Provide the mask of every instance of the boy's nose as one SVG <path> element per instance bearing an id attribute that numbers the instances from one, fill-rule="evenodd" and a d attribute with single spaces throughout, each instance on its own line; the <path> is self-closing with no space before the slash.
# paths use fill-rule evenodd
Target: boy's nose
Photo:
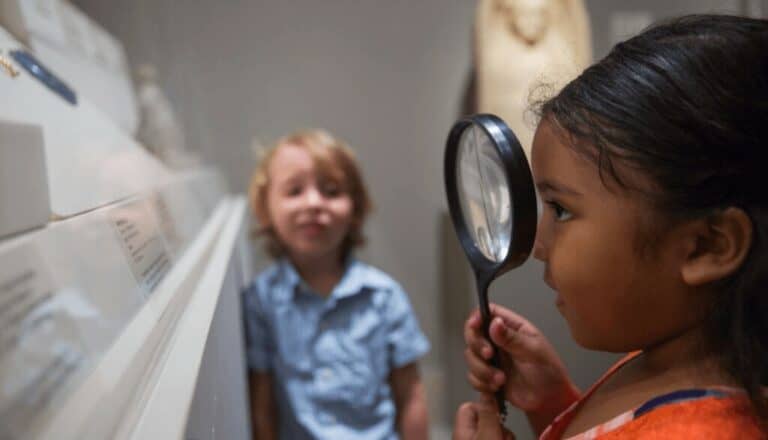
<path id="1" fill-rule="evenodd" d="M 306 202 L 308 206 L 314 207 L 318 206 L 322 203 L 323 197 L 320 191 L 316 188 L 312 187 L 307 190 L 306 197 Z"/>

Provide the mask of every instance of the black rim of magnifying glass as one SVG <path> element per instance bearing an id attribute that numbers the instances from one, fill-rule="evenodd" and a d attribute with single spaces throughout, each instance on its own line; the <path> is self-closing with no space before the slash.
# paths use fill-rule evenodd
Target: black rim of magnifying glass
<path id="1" fill-rule="evenodd" d="M 536 197 L 531 172 L 524 152 L 517 138 L 503 121 L 495 115 L 487 114 L 477 114 L 458 120 L 451 129 L 446 144 L 444 171 L 446 190 L 451 218 L 459 240 L 475 273 L 479 306 L 483 320 L 483 331 L 486 338 L 493 345 L 489 336 L 490 312 L 487 293 L 489 285 L 497 276 L 522 264 L 529 256 L 534 243 L 537 219 Z M 508 251 L 503 260 L 497 262 L 488 259 L 475 244 L 466 225 L 462 212 L 458 188 L 456 164 L 461 137 L 473 125 L 480 127 L 489 136 L 502 164 L 511 202 L 512 228 Z M 507 416 L 503 388 L 496 393 L 497 404 L 502 420 Z M 494 349 L 493 366 L 500 367 L 499 351 Z"/>
<path id="2" fill-rule="evenodd" d="M 489 114 L 478 114 L 463 118 L 456 122 L 450 131 L 446 144 L 444 171 L 447 197 L 451 218 L 459 240 L 478 277 L 486 285 L 500 274 L 521 265 L 529 256 L 534 243 L 537 219 L 537 208 L 532 176 L 524 151 L 516 137 L 508 126 L 497 116 Z M 490 137 L 504 168 L 506 181 L 510 192 L 512 211 L 512 230 L 508 251 L 503 260 L 496 262 L 488 259 L 475 244 L 463 218 L 458 188 L 456 164 L 459 144 L 463 133 L 473 125 L 480 127 Z M 514 191 L 516 187 L 530 189 Z"/>

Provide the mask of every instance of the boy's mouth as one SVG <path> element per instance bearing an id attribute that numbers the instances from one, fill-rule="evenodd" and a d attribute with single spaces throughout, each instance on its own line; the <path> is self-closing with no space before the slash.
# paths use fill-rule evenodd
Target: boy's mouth
<path id="1" fill-rule="evenodd" d="M 308 222 L 304 223 L 298 225 L 298 229 L 305 234 L 312 236 L 320 235 L 325 229 L 325 225 L 318 222 Z"/>

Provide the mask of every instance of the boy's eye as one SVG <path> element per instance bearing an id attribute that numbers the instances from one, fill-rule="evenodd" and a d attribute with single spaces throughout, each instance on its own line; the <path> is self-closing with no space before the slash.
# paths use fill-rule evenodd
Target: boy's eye
<path id="1" fill-rule="evenodd" d="M 321 185 L 321 190 L 326 197 L 335 197 L 341 194 L 341 188 L 338 184 L 331 182 L 326 182 Z"/>
<path id="2" fill-rule="evenodd" d="M 553 201 L 546 201 L 547 205 L 554 211 L 555 217 L 557 221 L 566 221 L 572 218 L 573 214 L 558 203 Z"/>
<path id="3" fill-rule="evenodd" d="M 286 194 L 289 196 L 295 196 L 300 195 L 302 191 L 302 187 L 299 185 L 292 185 L 286 188 Z"/>

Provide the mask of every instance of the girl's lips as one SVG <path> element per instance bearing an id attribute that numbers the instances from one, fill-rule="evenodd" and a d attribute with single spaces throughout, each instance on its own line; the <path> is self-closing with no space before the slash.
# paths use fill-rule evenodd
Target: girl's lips
<path id="1" fill-rule="evenodd" d="M 543 278 L 543 280 L 547 286 L 556 291 L 557 290 L 554 284 L 548 271 L 545 271 Z"/>
<path id="2" fill-rule="evenodd" d="M 546 285 L 555 291 L 556 295 L 555 304 L 558 308 L 562 307 L 564 304 L 563 298 L 561 296 L 557 291 L 555 286 L 547 269 L 545 271 L 543 279 Z"/>

